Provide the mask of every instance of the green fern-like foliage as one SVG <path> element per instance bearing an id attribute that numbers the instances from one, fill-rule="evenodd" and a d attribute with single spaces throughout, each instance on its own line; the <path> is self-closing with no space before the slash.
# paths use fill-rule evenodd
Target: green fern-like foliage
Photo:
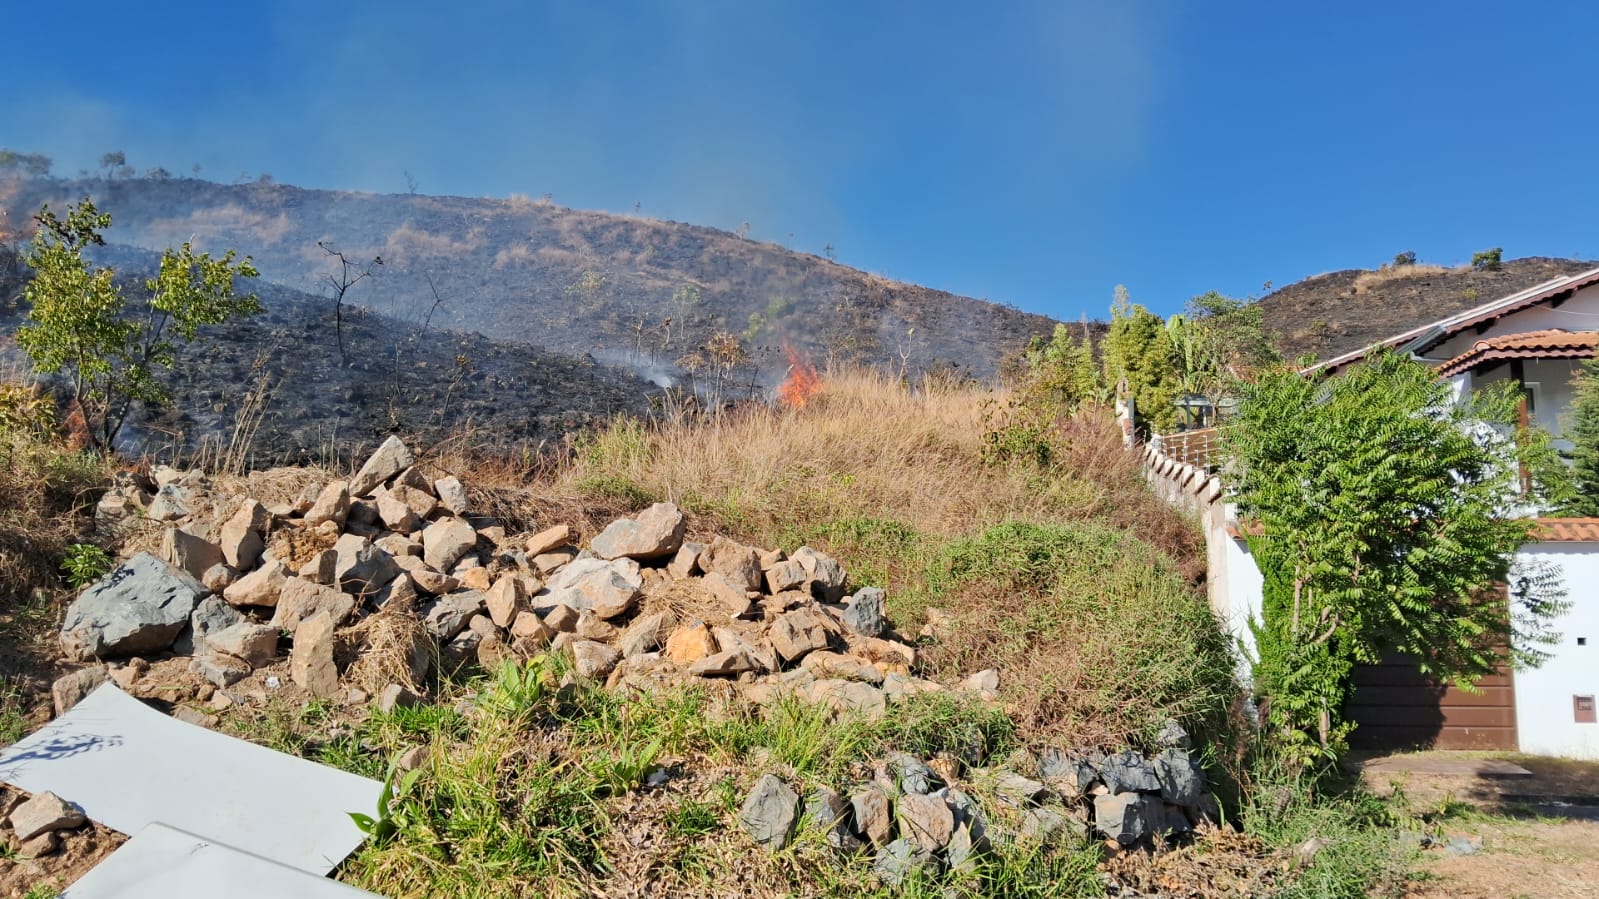
<path id="1" fill-rule="evenodd" d="M 1570 426 L 1566 434 L 1574 445 L 1570 453 L 1572 463 L 1573 495 L 1564 508 L 1567 514 L 1586 517 L 1599 517 L 1599 358 L 1584 362 L 1577 379 Z"/>
<path id="2" fill-rule="evenodd" d="M 1467 685 L 1499 664 L 1504 647 L 1550 640 L 1552 635 L 1541 625 L 1553 607 L 1548 595 L 1513 594 L 1508 611 L 1503 591 L 1514 551 L 1530 538 L 1532 522 L 1514 510 L 1535 505 L 1517 494 L 1524 460 L 1548 445 L 1535 435 L 1515 433 L 1515 387 L 1476 392 L 1463 406 L 1454 404 L 1448 385 L 1420 364 L 1395 354 L 1379 351 L 1345 374 L 1312 379 L 1287 371 L 1270 373 L 1245 389 L 1237 420 L 1223 432 L 1241 515 L 1262 525 L 1257 554 L 1273 584 L 1258 632 L 1263 639 L 1255 678 L 1284 723 L 1332 752 L 1345 729 L 1337 705 L 1354 663 L 1375 663 L 1388 652 L 1417 656 L 1424 672 Z"/>

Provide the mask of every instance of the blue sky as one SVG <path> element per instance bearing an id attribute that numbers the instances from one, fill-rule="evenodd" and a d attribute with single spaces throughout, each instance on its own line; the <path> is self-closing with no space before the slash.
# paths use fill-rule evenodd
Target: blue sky
<path id="1" fill-rule="evenodd" d="M 985 3 L 669 1 L 444 2 L 11 3 L 7 4 L 7 101 L 0 104 L 0 146 L 46 152 L 69 174 L 120 148 L 136 168 L 162 166 L 224 181 L 263 173 L 304 186 L 403 192 L 408 172 L 421 192 L 492 196 L 553 194 L 555 202 L 734 228 L 748 220 L 752 236 L 816 253 L 833 244 L 840 260 L 870 271 L 1069 319 L 1104 316 L 1116 283 L 1162 313 L 1211 288 L 1242 297 L 1322 271 L 1373 266 L 1408 248 L 1428 262 L 1461 263 L 1481 248 L 1503 245 L 1507 255 L 1599 255 L 1599 234 L 1591 225 L 1599 180 L 1599 71 L 1592 62 L 1599 3 L 1277 2 L 994 0 Z"/>

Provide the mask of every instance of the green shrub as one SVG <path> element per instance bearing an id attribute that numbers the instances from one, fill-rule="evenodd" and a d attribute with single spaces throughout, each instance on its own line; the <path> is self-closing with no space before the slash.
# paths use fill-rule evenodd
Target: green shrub
<path id="1" fill-rule="evenodd" d="M 1502 248 L 1495 247 L 1490 249 L 1474 253 L 1471 262 L 1473 269 L 1480 271 L 1499 271 L 1502 267 Z"/>
<path id="2" fill-rule="evenodd" d="M 68 546 L 61 567 L 67 581 L 74 589 L 80 589 L 102 578 L 110 569 L 113 560 L 105 550 L 96 545 L 84 543 L 76 543 Z"/>

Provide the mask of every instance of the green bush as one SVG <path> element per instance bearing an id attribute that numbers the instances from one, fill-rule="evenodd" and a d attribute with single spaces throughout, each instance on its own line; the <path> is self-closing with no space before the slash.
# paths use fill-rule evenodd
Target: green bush
<path id="1" fill-rule="evenodd" d="M 1474 253 L 1471 262 L 1473 269 L 1480 271 L 1499 271 L 1502 267 L 1502 248 L 1495 247 L 1490 249 Z"/>

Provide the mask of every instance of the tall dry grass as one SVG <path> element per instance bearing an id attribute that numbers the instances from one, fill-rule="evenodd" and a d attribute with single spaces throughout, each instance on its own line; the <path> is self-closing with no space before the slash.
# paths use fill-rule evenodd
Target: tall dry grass
<path id="1" fill-rule="evenodd" d="M 1354 293 L 1365 293 L 1379 286 L 1399 280 L 1446 274 L 1468 268 L 1457 269 L 1426 263 L 1418 263 L 1404 266 L 1385 266 L 1378 270 L 1364 272 L 1356 277 L 1353 283 Z"/>

